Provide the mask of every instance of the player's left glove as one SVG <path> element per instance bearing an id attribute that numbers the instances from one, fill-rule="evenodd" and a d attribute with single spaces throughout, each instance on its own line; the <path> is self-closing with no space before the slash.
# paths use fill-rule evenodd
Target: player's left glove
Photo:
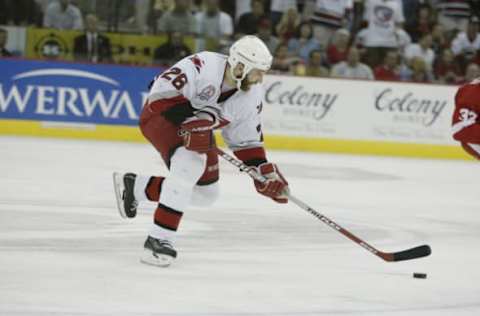
<path id="1" fill-rule="evenodd" d="M 201 153 L 205 153 L 213 148 L 214 142 L 213 130 L 218 124 L 216 119 L 211 114 L 204 112 L 199 112 L 194 119 L 188 121 L 181 124 L 181 134 L 183 138 L 185 148 L 189 150 L 195 151 Z"/>
<path id="2" fill-rule="evenodd" d="M 271 198 L 276 202 L 281 203 L 288 203 L 288 194 L 289 192 L 288 183 L 278 169 L 277 165 L 272 163 L 267 162 L 258 166 L 257 169 L 263 176 L 267 178 L 267 181 L 262 183 L 261 181 L 253 180 L 257 191 L 261 194 Z"/>

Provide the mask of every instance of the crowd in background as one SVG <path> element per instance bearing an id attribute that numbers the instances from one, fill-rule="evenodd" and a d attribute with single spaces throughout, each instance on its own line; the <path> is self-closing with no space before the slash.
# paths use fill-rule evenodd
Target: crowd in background
<path id="1" fill-rule="evenodd" d="M 305 76 L 405 81 L 425 83 L 460 84 L 480 76 L 480 0 L 202 0 L 1 0 L 0 5 L 0 25 L 32 25 L 46 28 L 82 30 L 84 34 L 75 39 L 74 55 L 77 60 L 93 62 L 112 62 L 109 38 L 101 34 L 106 32 L 168 35 L 168 41 L 154 50 L 154 64 L 170 65 L 182 57 L 194 53 L 185 43 L 184 37 L 194 36 L 196 52 L 209 48 L 225 54 L 232 41 L 246 34 L 255 34 L 265 42 L 274 57 L 271 73 Z M 9 56 L 5 46 L 8 35 L 0 26 L 0 56 Z"/>

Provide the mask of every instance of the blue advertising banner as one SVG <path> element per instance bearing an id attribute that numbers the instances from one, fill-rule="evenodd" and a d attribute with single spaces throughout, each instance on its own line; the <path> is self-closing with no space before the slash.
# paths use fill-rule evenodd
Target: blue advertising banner
<path id="1" fill-rule="evenodd" d="M 155 76 L 164 70 L 160 68 L 134 67 L 125 66 L 85 64 L 7 59 L 2 59 L 0 63 L 0 119 L 32 120 L 117 125 L 137 125 L 140 112 L 148 93 L 148 85 Z"/>

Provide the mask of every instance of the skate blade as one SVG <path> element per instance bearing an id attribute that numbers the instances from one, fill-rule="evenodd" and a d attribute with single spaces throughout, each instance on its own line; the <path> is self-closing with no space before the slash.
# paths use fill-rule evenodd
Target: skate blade
<path id="1" fill-rule="evenodd" d="M 141 257 L 140 262 L 149 265 L 161 267 L 169 267 L 172 262 L 174 258 L 170 256 L 161 254 L 155 254 L 150 250 L 145 249 L 143 257 Z"/>
<path id="2" fill-rule="evenodd" d="M 117 208 L 119 213 L 122 218 L 127 218 L 126 211 L 125 213 L 124 205 L 122 197 L 124 189 L 123 179 L 123 175 L 119 173 L 115 172 L 113 174 L 113 182 L 114 186 L 117 205 Z"/>

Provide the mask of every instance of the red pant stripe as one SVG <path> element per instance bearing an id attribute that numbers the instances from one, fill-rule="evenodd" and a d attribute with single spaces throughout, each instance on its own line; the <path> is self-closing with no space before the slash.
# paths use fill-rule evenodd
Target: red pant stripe
<path id="1" fill-rule="evenodd" d="M 183 213 L 175 210 L 164 205 L 159 203 L 154 215 L 154 220 L 155 224 L 164 228 L 175 231 L 178 229 L 179 224 L 182 217 Z"/>
<path id="2" fill-rule="evenodd" d="M 151 201 L 158 202 L 160 198 L 161 187 L 164 179 L 166 178 L 162 177 L 151 177 L 149 181 L 145 190 L 146 195 L 149 200 Z"/>

